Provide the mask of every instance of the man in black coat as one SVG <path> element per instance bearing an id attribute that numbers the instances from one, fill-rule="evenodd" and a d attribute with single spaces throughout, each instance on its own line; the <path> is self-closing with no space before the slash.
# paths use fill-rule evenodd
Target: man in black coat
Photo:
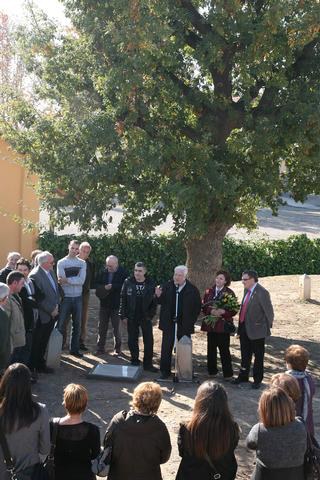
<path id="1" fill-rule="evenodd" d="M 34 330 L 38 319 L 38 303 L 43 297 L 35 283 L 28 276 L 31 270 L 31 264 L 26 258 L 20 258 L 17 263 L 17 270 L 24 275 L 25 280 L 24 285 L 20 291 L 19 295 L 21 299 L 24 317 L 24 321 L 26 337 L 26 343 L 21 352 L 21 361 L 31 368 L 30 360 Z"/>
<path id="2" fill-rule="evenodd" d="M 9 252 L 7 258 L 7 262 L 6 266 L 2 269 L 0 271 L 0 282 L 6 283 L 7 276 L 8 276 L 10 272 L 16 269 L 16 265 L 21 256 L 20 253 L 16 252 Z"/>
<path id="3" fill-rule="evenodd" d="M 101 354 L 105 353 L 105 346 L 109 322 L 111 320 L 113 330 L 114 342 L 114 355 L 119 355 L 121 352 L 121 335 L 119 311 L 120 301 L 120 295 L 122 286 L 125 280 L 128 276 L 127 270 L 119 265 L 118 257 L 111 255 L 106 258 L 106 268 L 98 275 L 96 283 L 96 294 L 100 301 L 99 321 L 98 330 L 97 353 Z"/>
<path id="4" fill-rule="evenodd" d="M 177 322 L 177 341 L 185 335 L 190 337 L 194 332 L 194 325 L 197 319 L 201 309 L 201 299 L 199 291 L 195 286 L 186 279 L 188 271 L 187 267 L 183 265 L 175 267 L 174 272 L 173 279 L 165 284 L 163 288 L 157 287 L 155 293 L 161 306 L 159 329 L 163 331 L 162 341 L 160 367 L 161 373 L 160 379 L 165 379 L 169 378 L 171 374 L 172 352 L 175 339 L 175 322 Z"/>
<path id="5" fill-rule="evenodd" d="M 153 332 L 152 319 L 156 313 L 155 284 L 153 280 L 146 276 L 146 268 L 143 262 L 136 262 L 134 269 L 134 275 L 126 279 L 122 287 L 120 303 L 120 316 L 122 320 L 127 322 L 128 338 L 128 345 L 131 355 L 131 365 L 140 365 L 139 356 L 139 328 L 141 328 L 143 337 L 144 347 L 144 358 L 143 360 L 144 370 L 155 372 L 158 370 L 152 365 L 153 353 Z"/>

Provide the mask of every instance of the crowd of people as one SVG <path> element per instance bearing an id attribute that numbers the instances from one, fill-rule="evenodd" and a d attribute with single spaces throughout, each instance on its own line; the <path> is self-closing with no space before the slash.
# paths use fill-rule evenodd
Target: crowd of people
<path id="1" fill-rule="evenodd" d="M 17 473 L 22 480 L 32 479 L 53 443 L 56 480 L 93 480 L 91 462 L 100 452 L 100 432 L 95 425 L 84 421 L 82 417 L 88 403 L 88 393 L 83 386 L 75 384 L 66 385 L 63 398 L 66 416 L 50 420 L 45 406 L 32 400 L 31 384 L 37 382 L 38 374 L 50 374 L 54 372 L 46 363 L 45 355 L 51 332 L 55 326 L 60 330 L 70 354 L 80 359 L 87 350 L 87 328 L 90 288 L 93 284 L 100 303 L 96 354 L 104 355 L 108 328 L 112 325 L 114 344 L 113 355 L 121 356 L 123 326 L 127 328 L 131 364 L 153 373 L 159 371 L 153 362 L 153 319 L 160 304 L 159 326 L 162 336 L 159 381 L 165 381 L 172 376 L 172 353 L 174 345 L 184 337 L 190 339 L 201 310 L 204 316 L 201 329 L 207 332 L 207 366 L 209 375 L 215 377 L 218 373 L 217 353 L 219 349 L 224 380 L 236 386 L 249 380 L 251 364 L 254 356 L 251 387 L 258 390 L 263 382 L 265 339 L 270 335 L 274 316 L 269 292 L 259 284 L 257 272 L 250 270 L 243 271 L 244 296 L 240 305 L 231 287 L 230 273 L 222 269 L 216 273 L 214 285 L 209 286 L 201 300 L 200 291 L 187 279 L 188 269 L 183 265 L 175 267 L 172 279 L 160 287 L 148 274 L 144 262 L 136 262 L 131 276 L 115 255 L 108 255 L 105 267 L 96 277 L 90 257 L 91 249 L 90 243 L 71 240 L 66 257 L 58 260 L 56 273 L 54 269 L 55 259 L 49 251 L 33 251 L 29 262 L 17 252 L 9 253 L 7 263 L 0 273 L 0 439 L 4 433 Z M 253 479 L 276 479 L 300 480 L 304 478 L 303 466 L 307 443 L 307 433 L 314 435 L 312 401 L 315 391 L 315 382 L 307 370 L 309 352 L 300 345 L 292 345 L 285 352 L 287 372 L 274 375 L 260 397 L 258 410 L 259 422 L 253 426 L 246 440 L 247 447 L 256 451 L 257 456 Z M 235 479 L 237 470 L 235 451 L 242 432 L 230 412 L 225 388 L 212 379 L 199 386 L 190 420 L 180 425 L 178 443 L 181 460 L 175 479 L 212 478 Z M 134 389 L 131 408 L 115 415 L 106 431 L 103 447 L 113 446 L 109 478 L 125 480 L 162 479 L 160 465 L 169 459 L 171 452 L 171 440 L 166 426 L 157 415 L 162 397 L 160 385 L 154 382 L 144 382 Z M 241 367 L 235 378 L 230 351 L 230 336 L 235 330 L 234 317 L 239 312 L 238 334 L 241 348 Z M 9 479 L 2 444 L 0 454 L 0 479 Z M 141 329 L 144 346 L 143 363 L 139 357 L 139 333 Z M 68 347 L 67 342 L 70 319 L 72 326 Z"/>

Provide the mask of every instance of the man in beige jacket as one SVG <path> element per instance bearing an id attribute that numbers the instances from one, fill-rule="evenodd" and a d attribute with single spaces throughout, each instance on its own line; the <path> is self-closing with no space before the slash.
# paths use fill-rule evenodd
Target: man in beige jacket
<path id="1" fill-rule="evenodd" d="M 8 300 L 5 306 L 5 310 L 10 320 L 10 331 L 11 353 L 9 364 L 17 362 L 22 362 L 21 353 L 22 348 L 25 344 L 25 332 L 23 311 L 22 304 L 19 293 L 24 284 L 24 278 L 23 274 L 17 271 L 12 271 L 7 278 L 7 282 L 10 292 Z"/>

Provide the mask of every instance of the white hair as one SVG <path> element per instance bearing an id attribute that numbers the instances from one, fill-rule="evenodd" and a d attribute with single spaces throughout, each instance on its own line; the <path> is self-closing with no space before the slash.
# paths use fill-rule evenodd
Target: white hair
<path id="1" fill-rule="evenodd" d="M 12 258 L 16 256 L 18 256 L 20 259 L 21 255 L 19 252 L 12 251 L 14 252 L 9 252 L 7 258 L 8 261 Z"/>
<path id="2" fill-rule="evenodd" d="M 183 273 L 186 278 L 188 274 L 188 268 L 184 265 L 179 265 L 174 268 L 174 273 L 181 272 Z"/>
<path id="3" fill-rule="evenodd" d="M 110 255 L 106 258 L 106 262 L 109 260 L 115 260 L 118 264 L 118 258 L 114 255 Z"/>
<path id="4" fill-rule="evenodd" d="M 83 248 L 84 247 L 89 247 L 91 251 L 92 246 L 91 248 L 91 245 L 86 241 L 85 241 L 81 243 L 79 247 L 79 249 Z"/>
<path id="5" fill-rule="evenodd" d="M 10 291 L 9 287 L 5 284 L 1 282 L 0 283 L 0 301 L 4 300 L 4 299 L 9 295 Z"/>
<path id="6" fill-rule="evenodd" d="M 53 257 L 53 255 L 48 251 L 44 251 L 40 253 L 36 256 L 37 262 L 40 266 L 47 262 L 49 259 L 49 257 Z"/>

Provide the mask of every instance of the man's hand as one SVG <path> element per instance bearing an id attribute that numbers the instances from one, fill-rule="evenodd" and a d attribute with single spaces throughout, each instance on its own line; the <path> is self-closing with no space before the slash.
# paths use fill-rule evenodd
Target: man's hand
<path id="1" fill-rule="evenodd" d="M 158 299 L 161 295 L 162 293 L 162 289 L 159 284 L 155 289 L 155 294 Z"/>
<path id="2" fill-rule="evenodd" d="M 58 305 L 57 305 L 51 314 L 51 317 L 54 318 L 58 315 L 59 311 L 58 313 Z"/>
<path id="3" fill-rule="evenodd" d="M 126 327 L 128 322 L 128 319 L 127 318 L 123 318 L 122 321 L 124 326 Z"/>
<path id="4" fill-rule="evenodd" d="M 58 277 L 58 282 L 60 285 L 64 285 L 68 283 L 68 281 L 66 277 Z"/>
<path id="5" fill-rule="evenodd" d="M 106 285 L 105 286 L 106 291 L 107 290 L 111 290 L 112 286 L 112 284 L 108 284 Z"/>

